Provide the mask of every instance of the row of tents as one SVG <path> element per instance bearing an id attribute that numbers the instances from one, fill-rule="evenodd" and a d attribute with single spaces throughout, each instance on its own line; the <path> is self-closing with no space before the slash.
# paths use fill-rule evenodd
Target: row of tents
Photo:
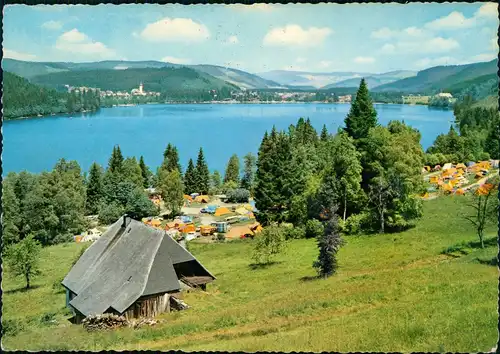
<path id="1" fill-rule="evenodd" d="M 492 168 L 499 168 L 500 160 L 490 160 L 488 161 L 481 161 L 477 162 L 470 161 L 465 164 L 461 163 L 454 165 L 451 163 L 447 163 L 442 166 L 440 165 L 435 165 L 434 167 L 428 166 L 424 166 L 422 170 L 423 173 L 430 172 L 442 171 L 453 168 L 467 170 L 474 172 L 478 170 L 484 169 L 488 170 Z"/>

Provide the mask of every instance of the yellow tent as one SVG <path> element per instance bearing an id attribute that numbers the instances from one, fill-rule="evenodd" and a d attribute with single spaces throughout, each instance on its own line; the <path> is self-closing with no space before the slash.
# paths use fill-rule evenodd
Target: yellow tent
<path id="1" fill-rule="evenodd" d="M 430 183 L 434 184 L 438 183 L 438 177 L 436 176 L 432 176 L 430 179 Z"/>
<path id="2" fill-rule="evenodd" d="M 157 227 L 161 225 L 161 221 L 156 219 L 155 219 L 151 221 L 151 225 L 155 227 Z"/>
<path id="3" fill-rule="evenodd" d="M 451 191 L 453 189 L 453 185 L 449 182 L 447 183 L 442 185 L 443 190 L 447 191 Z"/>
<path id="4" fill-rule="evenodd" d="M 231 212 L 228 208 L 224 207 L 221 207 L 217 208 L 215 212 L 215 216 L 223 216 L 221 215 L 231 214 Z"/>
<path id="5" fill-rule="evenodd" d="M 430 166 L 424 166 L 425 170 L 429 172 L 431 170 Z"/>
<path id="6" fill-rule="evenodd" d="M 456 169 L 461 169 L 465 170 L 466 168 L 466 166 L 462 163 L 460 163 L 456 165 Z"/>
<path id="7" fill-rule="evenodd" d="M 235 210 L 235 211 L 237 214 L 244 215 L 248 214 L 249 211 L 245 208 L 243 207 L 241 207 Z"/>
<path id="8" fill-rule="evenodd" d="M 424 199 L 430 198 L 429 197 L 429 193 L 425 193 L 422 197 Z"/>
<path id="9" fill-rule="evenodd" d="M 253 211 L 254 207 L 253 209 L 252 205 L 248 204 L 246 204 L 242 206 L 249 211 Z"/>
<path id="10" fill-rule="evenodd" d="M 482 178 L 483 176 L 483 174 L 481 173 L 476 173 L 475 178 L 478 179 Z"/>
<path id="11" fill-rule="evenodd" d="M 184 199 L 190 202 L 194 201 L 193 200 L 193 198 L 192 197 L 188 195 L 184 195 L 184 197 L 183 195 Z"/>
<path id="12" fill-rule="evenodd" d="M 201 196 L 197 196 L 194 200 L 195 202 L 200 203 L 208 203 L 209 201 L 209 197 L 205 195 L 199 195 Z"/>

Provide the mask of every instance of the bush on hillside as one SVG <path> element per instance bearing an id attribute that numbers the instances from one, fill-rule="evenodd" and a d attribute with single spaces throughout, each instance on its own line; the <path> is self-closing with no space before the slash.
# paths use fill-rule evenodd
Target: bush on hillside
<path id="1" fill-rule="evenodd" d="M 227 192 L 228 202 L 233 203 L 247 203 L 250 197 L 250 192 L 246 189 L 238 188 L 240 189 L 229 190 L 231 191 Z"/>
<path id="2" fill-rule="evenodd" d="M 305 231 L 305 237 L 308 238 L 316 238 L 322 235 L 324 231 L 324 227 L 322 223 L 319 220 L 315 219 L 311 219 L 306 222 Z"/>
<path id="3" fill-rule="evenodd" d="M 122 206 L 115 202 L 108 204 L 102 204 L 100 208 L 99 209 L 99 214 L 98 216 L 100 223 L 107 225 L 111 224 L 115 222 L 124 214 L 125 210 Z"/>
<path id="4" fill-rule="evenodd" d="M 286 241 L 285 234 L 282 227 L 277 226 L 273 225 L 265 228 L 256 239 L 256 242 L 253 255 L 253 258 L 257 264 L 270 264 L 273 257 L 280 253 L 285 249 L 286 245 Z"/>
<path id="5" fill-rule="evenodd" d="M 304 228 L 303 227 L 293 226 L 284 226 L 282 227 L 285 237 L 286 240 L 297 239 L 301 239 L 306 237 L 306 233 Z"/>

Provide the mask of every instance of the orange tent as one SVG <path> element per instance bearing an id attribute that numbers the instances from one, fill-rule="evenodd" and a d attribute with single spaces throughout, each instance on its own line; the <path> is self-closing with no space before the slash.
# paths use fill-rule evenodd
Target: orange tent
<path id="1" fill-rule="evenodd" d="M 195 232 L 196 230 L 196 228 L 194 224 L 187 224 L 179 227 L 179 231 L 184 233 Z"/>
<path id="2" fill-rule="evenodd" d="M 458 163 L 460 164 L 457 164 L 455 168 L 457 169 L 461 169 L 465 170 L 466 168 L 466 166 L 462 163 Z"/>
<path id="3" fill-rule="evenodd" d="M 476 173 L 475 176 L 476 179 L 479 179 L 483 177 L 483 174 L 481 173 Z"/>
<path id="4" fill-rule="evenodd" d="M 197 196 L 194 200 L 195 202 L 202 203 L 208 203 L 209 201 L 209 197 L 205 195 L 199 195 L 201 196 Z"/>
<path id="5" fill-rule="evenodd" d="M 155 227 L 157 227 L 161 225 L 161 221 L 156 219 L 154 219 L 151 221 L 151 225 Z"/>
<path id="6" fill-rule="evenodd" d="M 438 178 L 437 176 L 434 176 L 430 177 L 430 183 L 436 184 L 437 182 L 438 184 Z"/>
<path id="7" fill-rule="evenodd" d="M 462 189 L 457 189 L 455 193 L 455 194 L 460 195 L 464 195 L 465 193 L 466 192 Z"/>
<path id="8" fill-rule="evenodd" d="M 215 216 L 220 216 L 224 215 L 231 214 L 231 212 L 228 208 L 224 207 L 218 207 L 215 212 Z"/>
<path id="9" fill-rule="evenodd" d="M 190 202 L 194 201 L 193 200 L 193 198 L 192 197 L 188 195 L 184 195 L 184 197 L 183 195 L 184 199 Z"/>

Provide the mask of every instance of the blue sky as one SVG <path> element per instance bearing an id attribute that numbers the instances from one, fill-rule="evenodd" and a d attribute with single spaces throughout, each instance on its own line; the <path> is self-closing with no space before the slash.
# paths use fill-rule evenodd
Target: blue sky
<path id="1" fill-rule="evenodd" d="M 496 3 L 414 4 L 409 5 L 393 4 L 340 4 L 238 5 L 159 5 L 39 6 L 9 5 L 4 8 L 4 57 L 33 61 L 64 61 L 83 62 L 113 59 L 124 60 L 160 60 L 184 64 L 211 64 L 229 66 L 255 73 L 273 70 L 300 70 L 316 72 L 351 71 L 378 73 L 401 69 L 418 70 L 437 65 L 449 65 L 491 60 L 498 54 L 497 38 L 498 16 Z"/>

